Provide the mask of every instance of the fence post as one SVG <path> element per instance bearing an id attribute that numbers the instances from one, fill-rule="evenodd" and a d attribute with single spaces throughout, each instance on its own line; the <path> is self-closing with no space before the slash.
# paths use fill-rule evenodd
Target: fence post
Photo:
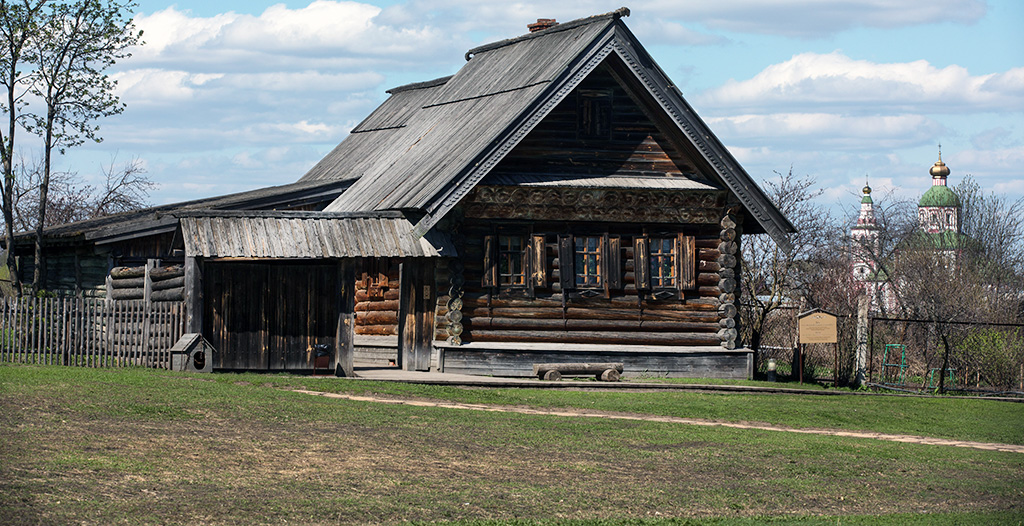
<path id="1" fill-rule="evenodd" d="M 858 388 L 862 386 L 866 379 L 866 368 L 868 348 L 868 316 L 870 303 L 868 295 L 861 295 L 858 300 L 858 305 L 856 331 L 857 344 L 856 359 L 856 372 L 854 382 L 854 387 Z"/>

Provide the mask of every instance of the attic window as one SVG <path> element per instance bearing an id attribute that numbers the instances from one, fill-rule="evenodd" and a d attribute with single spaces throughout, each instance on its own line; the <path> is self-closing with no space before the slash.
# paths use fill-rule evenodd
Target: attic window
<path id="1" fill-rule="evenodd" d="M 577 126 L 579 139 L 611 139 L 612 105 L 612 90 L 595 90 L 579 89 L 577 93 L 577 113 L 578 119 Z"/>

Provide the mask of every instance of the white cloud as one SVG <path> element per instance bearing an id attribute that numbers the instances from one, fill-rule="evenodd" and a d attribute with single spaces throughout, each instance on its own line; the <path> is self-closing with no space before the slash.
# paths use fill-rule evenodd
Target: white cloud
<path id="1" fill-rule="evenodd" d="M 850 150 L 876 150 L 918 145 L 931 139 L 942 127 L 931 119 L 918 115 L 878 116 L 853 116 L 823 113 L 779 113 L 767 115 L 747 114 L 706 119 L 709 125 L 726 142 L 743 146 L 770 144 L 774 146 L 812 146 Z"/>
<path id="2" fill-rule="evenodd" d="M 709 27 L 733 31 L 803 37 L 818 37 L 857 27 L 891 28 L 948 22 L 955 23 L 974 23 L 986 14 L 987 8 L 985 0 L 884 0 L 717 0 L 713 2 L 657 0 L 644 5 L 644 10 L 653 10 L 663 16 L 702 23 Z"/>
<path id="3" fill-rule="evenodd" d="M 376 19 L 382 9 L 368 4 L 319 0 L 303 8 L 290 9 L 283 4 L 273 5 L 257 16 L 231 12 L 207 18 L 195 17 L 171 7 L 152 14 L 140 14 L 135 19 L 136 26 L 143 30 L 146 44 L 134 50 L 133 63 L 146 65 L 169 64 L 179 69 L 200 69 L 217 68 L 227 71 L 271 64 L 289 70 L 313 69 L 326 65 L 338 66 L 340 62 L 365 68 L 366 63 L 355 59 L 395 60 L 400 63 L 412 64 L 444 58 L 454 39 L 450 33 L 418 21 L 409 21 L 409 25 L 395 26 L 379 23 Z"/>
<path id="4" fill-rule="evenodd" d="M 637 21 L 630 21 L 629 27 L 636 33 L 644 36 L 643 41 L 648 45 L 666 44 L 677 45 L 711 45 L 728 43 L 728 39 L 718 35 L 686 27 L 680 23 L 662 18 L 646 16 L 638 16 Z"/>
<path id="5" fill-rule="evenodd" d="M 985 0 L 847 0 L 718 0 L 714 1 L 642 0 L 629 3 L 632 10 L 630 27 L 637 28 L 644 24 L 668 21 L 663 27 L 698 24 L 711 29 L 777 35 L 804 37 L 823 36 L 858 27 L 892 28 L 940 23 L 971 24 L 982 18 L 988 12 Z M 481 2 L 474 0 L 412 0 L 386 8 L 378 17 L 391 23 L 408 24 L 417 20 L 428 20 L 440 26 L 452 27 L 457 32 L 479 31 L 507 36 L 525 30 L 524 23 L 539 17 L 556 18 L 563 22 L 580 17 L 612 11 L 623 4 L 597 0 L 580 0 L 558 3 L 535 1 L 497 2 Z M 648 38 L 660 38 L 646 31 L 638 31 L 646 34 Z M 685 31 L 694 35 L 700 33 L 691 28 Z"/>
<path id="6" fill-rule="evenodd" d="M 224 76 L 221 74 L 198 74 L 174 70 L 163 70 L 152 68 L 136 69 L 114 73 L 110 76 L 117 82 L 117 94 L 129 104 L 158 104 L 175 103 L 190 99 L 196 95 L 196 89 Z"/>
<path id="7" fill-rule="evenodd" d="M 1020 167 L 1024 165 L 1024 147 L 1019 146 L 1010 148 L 992 149 L 982 149 L 968 150 L 957 152 L 955 156 L 944 155 L 944 160 L 951 166 L 960 166 L 964 173 L 980 174 L 988 172 L 997 173 L 1003 173 L 1020 177 L 1024 177 Z"/>
<path id="8" fill-rule="evenodd" d="M 742 108 L 746 111 L 775 112 L 781 107 L 822 108 L 860 107 L 872 111 L 946 113 L 969 111 L 1024 111 L 1024 68 L 1015 68 L 1003 73 L 973 76 L 963 67 L 955 65 L 937 68 L 923 60 L 906 63 L 880 64 L 848 57 L 837 51 L 829 54 L 801 53 L 784 62 L 769 66 L 749 80 L 741 81 L 731 80 L 722 86 L 698 95 L 697 99 L 714 108 Z"/>

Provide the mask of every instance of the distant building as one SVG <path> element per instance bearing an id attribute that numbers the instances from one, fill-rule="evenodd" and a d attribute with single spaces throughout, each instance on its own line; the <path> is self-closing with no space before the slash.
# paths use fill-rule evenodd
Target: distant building
<path id="1" fill-rule="evenodd" d="M 939 158 L 929 170 L 933 185 L 921 197 L 918 204 L 918 220 L 920 230 L 901 244 L 897 251 L 914 250 L 935 250 L 935 257 L 946 259 L 949 264 L 955 263 L 963 246 L 964 236 L 961 232 L 961 203 L 959 197 L 946 185 L 950 170 L 942 160 L 940 151 Z M 861 207 L 856 225 L 851 228 L 851 272 L 853 279 L 871 299 L 871 311 L 891 310 L 897 305 L 891 284 L 880 262 L 883 256 L 879 229 L 870 186 L 866 184 L 862 192 Z"/>

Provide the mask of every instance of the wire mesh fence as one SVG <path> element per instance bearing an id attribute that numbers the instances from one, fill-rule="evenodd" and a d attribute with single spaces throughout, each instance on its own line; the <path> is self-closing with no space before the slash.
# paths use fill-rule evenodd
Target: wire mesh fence
<path id="1" fill-rule="evenodd" d="M 919 320 L 909 319 L 871 318 L 870 334 L 869 378 L 873 383 L 888 387 L 922 391 L 955 391 L 985 393 L 1024 393 L 1024 324 Z"/>
<path id="2" fill-rule="evenodd" d="M 867 320 L 866 382 L 879 388 L 923 392 L 949 392 L 980 395 L 1001 394 L 1024 396 L 1024 324 L 906 319 L 871 317 Z M 767 323 L 756 358 L 759 376 L 767 378 L 770 367 L 774 367 L 775 378 L 781 381 L 800 380 L 799 348 L 803 356 L 803 380 L 832 383 L 841 386 L 852 385 L 856 376 L 857 342 L 857 317 L 850 315 L 837 315 L 837 344 L 798 344 L 797 309 L 779 309 Z"/>

